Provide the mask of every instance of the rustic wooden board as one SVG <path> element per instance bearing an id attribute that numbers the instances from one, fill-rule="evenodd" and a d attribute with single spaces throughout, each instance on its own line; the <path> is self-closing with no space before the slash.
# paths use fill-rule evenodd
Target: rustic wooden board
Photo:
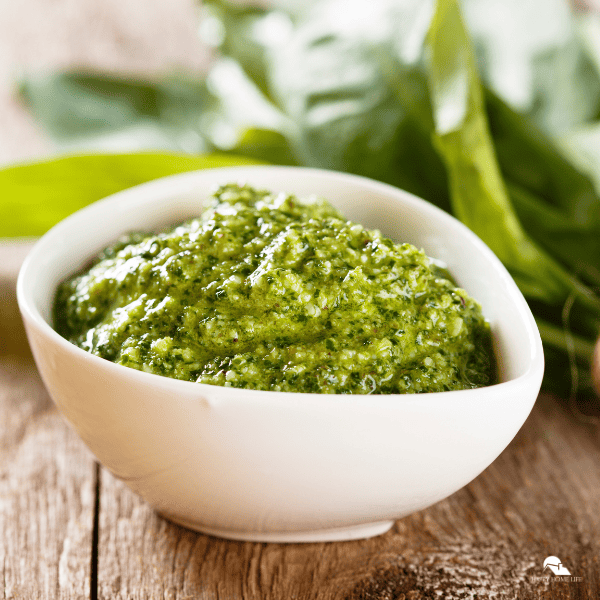
<path id="1" fill-rule="evenodd" d="M 197 534 L 163 520 L 121 483 L 105 472 L 102 477 L 99 559 L 99 598 L 202 598 L 269 599 L 290 598 L 338 600 L 454 598 L 597 599 L 600 595 L 600 446 L 595 430 L 577 421 L 560 401 L 543 395 L 520 433 L 502 455 L 474 482 L 448 499 L 424 511 L 400 520 L 389 534 L 369 540 L 338 543 L 294 545 L 231 542 Z M 543 580 L 543 561 L 548 555 L 556 555 L 579 581 Z"/>
<path id="2" fill-rule="evenodd" d="M 95 489 L 93 480 L 94 464 L 91 455 L 54 409 L 38 375 L 28 349 L 18 314 L 14 288 L 18 267 L 28 249 L 28 244 L 0 245 L 0 576 L 0 599 L 17 598 L 88 598 L 90 589 L 91 543 Z"/>

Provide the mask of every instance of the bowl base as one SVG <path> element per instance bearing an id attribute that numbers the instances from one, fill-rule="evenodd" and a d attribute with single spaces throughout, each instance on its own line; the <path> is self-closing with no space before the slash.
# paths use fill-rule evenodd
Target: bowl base
<path id="1" fill-rule="evenodd" d="M 346 527 L 307 531 L 271 532 L 260 532 L 214 528 L 200 523 L 184 519 L 176 516 L 160 513 L 165 518 L 177 524 L 200 533 L 226 539 L 241 541 L 287 543 L 310 543 L 364 539 L 380 535 L 390 530 L 395 521 L 383 521 Z"/>

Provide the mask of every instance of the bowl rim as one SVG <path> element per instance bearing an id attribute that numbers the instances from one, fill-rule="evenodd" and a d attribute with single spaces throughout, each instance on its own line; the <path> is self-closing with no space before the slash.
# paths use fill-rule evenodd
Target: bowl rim
<path id="1" fill-rule="evenodd" d="M 319 168 L 272 165 L 243 165 L 194 170 L 155 179 L 117 192 L 94 202 L 66 217 L 40 237 L 28 254 L 19 272 L 17 283 L 17 300 L 24 320 L 35 325 L 46 338 L 68 352 L 72 352 L 81 360 L 91 360 L 93 365 L 110 372 L 116 368 L 115 375 L 130 378 L 143 384 L 183 391 L 188 394 L 194 390 L 202 397 L 227 395 L 233 399 L 240 395 L 253 397 L 256 402 L 260 399 L 286 397 L 286 403 L 292 398 L 304 404 L 308 399 L 316 399 L 320 402 L 336 402 L 339 398 L 345 403 L 361 403 L 366 400 L 369 404 L 385 404 L 388 399 L 396 404 L 400 398 L 405 406 L 410 401 L 445 401 L 458 394 L 465 397 L 478 398 L 477 402 L 497 396 L 501 387 L 504 394 L 509 394 L 527 384 L 541 384 L 544 368 L 543 349 L 540 334 L 530 309 L 521 292 L 503 264 L 483 241 L 465 225 L 453 216 L 430 202 L 400 188 L 359 175 Z M 438 392 L 397 394 L 335 394 L 271 391 L 210 385 L 176 379 L 123 366 L 89 353 L 63 338 L 40 313 L 32 296 L 27 293 L 26 284 L 34 264 L 47 243 L 83 217 L 105 208 L 107 204 L 113 204 L 137 198 L 141 204 L 148 201 L 140 192 L 167 188 L 174 182 L 192 181 L 203 174 L 215 172 L 232 172 L 242 176 L 245 171 L 275 170 L 282 174 L 303 172 L 308 176 L 321 176 L 353 182 L 369 187 L 388 196 L 403 196 L 402 200 L 417 207 L 421 211 L 452 222 L 479 250 L 508 286 L 512 297 L 525 317 L 529 330 L 527 338 L 530 342 L 530 362 L 528 368 L 519 376 L 510 380 L 479 388 Z"/>

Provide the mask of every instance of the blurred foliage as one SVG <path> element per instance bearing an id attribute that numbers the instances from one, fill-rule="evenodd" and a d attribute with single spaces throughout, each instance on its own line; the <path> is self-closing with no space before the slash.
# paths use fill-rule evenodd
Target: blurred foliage
<path id="1" fill-rule="evenodd" d="M 229 155 L 210 154 L 198 156 L 168 153 L 139 153 L 135 154 L 101 154 L 68 156 L 42 162 L 14 166 L 0 170 L 0 237 L 17 236 L 34 236 L 43 234 L 52 226 L 73 212 L 95 201 L 122 190 L 156 178 L 192 170 L 251 164 L 258 164 L 255 160 Z"/>
<path id="2" fill-rule="evenodd" d="M 204 0 L 200 30 L 205 42 L 216 49 L 217 59 L 204 79 L 181 74 L 151 81 L 99 73 L 63 73 L 27 76 L 21 83 L 21 95 L 38 120 L 64 148 L 163 148 L 189 152 L 222 151 L 279 164 L 305 165 L 358 173 L 402 187 L 453 213 L 475 231 L 503 260 L 527 298 L 540 325 L 547 352 L 546 387 L 564 394 L 574 367 L 581 368 L 579 392 L 585 392 L 591 349 L 600 325 L 600 126 L 600 15 L 574 13 L 566 0 L 370 0 L 273 1 L 269 6 L 250 6 L 227 0 Z"/>
<path id="3" fill-rule="evenodd" d="M 203 152 L 209 147 L 203 142 L 200 124 L 201 117 L 211 106 L 213 99 L 204 82 L 181 75 L 174 75 L 157 82 L 153 82 L 110 74 L 75 72 L 59 72 L 24 78 L 20 84 L 19 95 L 52 137 L 66 147 L 82 145 L 102 149 L 118 146 L 123 139 L 132 141 L 129 150 L 155 147 L 193 152 Z"/>

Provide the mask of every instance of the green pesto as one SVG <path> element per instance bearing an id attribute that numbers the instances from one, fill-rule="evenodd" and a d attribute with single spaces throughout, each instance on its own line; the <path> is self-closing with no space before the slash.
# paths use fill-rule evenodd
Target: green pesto
<path id="1" fill-rule="evenodd" d="M 84 350 L 127 367 L 183 380 L 230 387 L 295 392 L 380 394 L 433 392 L 480 387 L 494 383 L 495 373 L 490 331 L 477 302 L 455 286 L 446 272 L 434 266 L 425 254 L 409 244 L 398 244 L 345 218 L 325 200 L 303 203 L 292 196 L 259 191 L 247 186 L 225 185 L 216 192 L 212 203 L 202 215 L 160 234 L 132 234 L 104 251 L 90 268 L 59 285 L 54 308 L 56 330 Z"/>

